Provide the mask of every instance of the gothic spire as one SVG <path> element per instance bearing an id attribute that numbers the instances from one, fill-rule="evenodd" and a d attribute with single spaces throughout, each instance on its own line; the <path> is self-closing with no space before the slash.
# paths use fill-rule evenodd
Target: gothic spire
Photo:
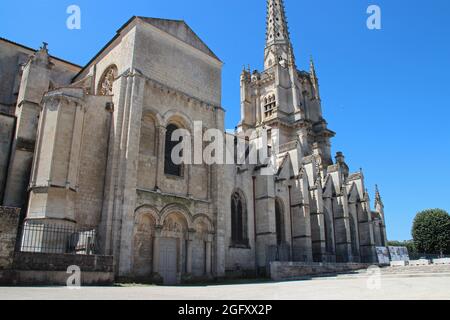
<path id="1" fill-rule="evenodd" d="M 375 197 L 376 202 L 381 203 L 382 203 L 382 199 L 379 191 L 378 185 L 376 185 L 375 188 L 376 188 Z"/>
<path id="2" fill-rule="evenodd" d="M 276 55 L 275 60 L 286 59 L 288 63 L 295 65 L 295 59 L 290 38 L 287 22 L 285 11 L 284 2 L 283 0 L 267 0 L 267 8 L 266 31 L 266 45 L 265 49 L 266 53 L 266 60 L 268 57 L 268 53 L 271 52 Z"/>
<path id="3" fill-rule="evenodd" d="M 317 76 L 313 59 L 312 55 L 310 58 L 310 76 L 312 84 L 314 89 L 314 93 L 313 94 L 315 99 L 320 99 L 319 85 Z"/>
<path id="4" fill-rule="evenodd" d="M 312 76 L 315 80 L 317 78 L 316 74 L 315 67 L 312 55 L 311 54 L 310 61 L 310 72 L 311 78 Z"/>

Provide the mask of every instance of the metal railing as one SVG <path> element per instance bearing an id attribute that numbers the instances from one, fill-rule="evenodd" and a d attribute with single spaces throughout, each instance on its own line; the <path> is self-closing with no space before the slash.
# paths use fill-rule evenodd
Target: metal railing
<path id="1" fill-rule="evenodd" d="M 24 223 L 20 230 L 20 234 L 19 245 L 17 250 L 23 252 L 65 254 L 78 254 L 89 255 L 96 254 L 98 249 L 97 240 L 97 230 L 81 229 L 74 226 L 50 224 L 32 223 Z"/>

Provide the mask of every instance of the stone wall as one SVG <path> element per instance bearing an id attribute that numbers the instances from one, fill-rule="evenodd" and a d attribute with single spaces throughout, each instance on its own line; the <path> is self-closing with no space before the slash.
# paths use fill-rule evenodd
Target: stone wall
<path id="1" fill-rule="evenodd" d="M 12 140 L 13 140 L 15 123 L 16 122 L 15 117 L 0 113 L 0 206 L 3 202 L 4 190 L 6 183 L 8 169 L 10 157 Z"/>
<path id="2" fill-rule="evenodd" d="M 82 255 L 64 254 L 33 253 L 19 252 L 15 255 L 13 266 L 15 270 L 30 271 L 66 271 L 69 266 L 75 265 L 79 267 L 82 272 L 113 272 L 113 256 Z"/>
<path id="3" fill-rule="evenodd" d="M 69 266 L 78 266 L 81 270 L 81 283 L 84 285 L 95 285 L 112 284 L 114 281 L 114 265 L 112 256 L 79 255 L 63 254 L 51 254 L 37 253 L 15 252 L 19 223 L 20 209 L 16 208 L 0 207 L 0 285 L 65 285 L 68 278 L 71 274 L 66 273 Z"/>
<path id="4" fill-rule="evenodd" d="M 78 266 L 81 271 L 81 285 L 109 285 L 114 283 L 114 265 L 112 256 L 79 255 L 61 254 L 49 254 L 33 253 L 17 252 L 14 257 L 14 261 L 10 270 L 0 270 L 0 285 L 66 285 L 68 278 L 73 274 L 67 272 L 69 266 Z"/>
<path id="5" fill-rule="evenodd" d="M 0 270 L 5 269 L 10 269 L 13 263 L 15 247 L 17 236 L 18 227 L 19 223 L 20 209 L 14 208 L 0 207 Z"/>
<path id="6" fill-rule="evenodd" d="M 151 22 L 139 24 L 137 30 L 136 34 L 134 58 L 135 67 L 154 80 L 178 91 L 186 93 L 202 101 L 219 106 L 221 103 L 221 72 L 222 64 L 219 60 L 195 47 L 190 45 L 194 41 L 196 36 L 192 33 L 188 32 L 180 32 L 185 34 L 180 37 L 174 37 L 172 32 L 168 31 L 166 27 L 158 26 L 158 22 L 151 20 Z M 168 28 L 177 29 L 183 29 L 187 27 L 184 24 L 174 23 Z"/>
<path id="7" fill-rule="evenodd" d="M 304 277 L 348 272 L 369 268 L 370 265 L 361 263 L 313 263 L 291 262 L 270 262 L 270 276 L 273 281 L 292 280 Z"/>

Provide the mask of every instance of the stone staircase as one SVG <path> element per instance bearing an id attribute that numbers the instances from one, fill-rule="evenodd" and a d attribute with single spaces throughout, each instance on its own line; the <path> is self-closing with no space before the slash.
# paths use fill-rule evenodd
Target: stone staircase
<path id="1" fill-rule="evenodd" d="M 430 265 L 428 266 L 418 266 L 396 267 L 385 267 L 381 268 L 381 276 L 388 277 L 412 277 L 441 276 L 450 277 L 450 265 Z M 350 279 L 356 277 L 365 277 L 373 275 L 373 273 L 368 273 L 368 269 L 362 269 L 356 271 L 334 275 L 325 275 L 322 277 L 330 277 L 338 279 Z"/>
<path id="2" fill-rule="evenodd" d="M 450 277 L 450 265 L 430 265 L 426 266 L 415 266 L 393 267 L 381 267 L 381 275 L 385 276 L 406 275 L 416 275 L 439 274 L 448 274 Z M 355 275 L 363 276 L 367 274 L 367 270 L 360 270 L 353 273 Z"/>
<path id="3" fill-rule="evenodd" d="M 387 275 L 392 274 L 412 274 L 435 273 L 449 273 L 450 275 L 450 265 L 429 265 L 427 266 L 415 266 L 393 267 L 385 267 L 381 269 L 382 273 Z"/>

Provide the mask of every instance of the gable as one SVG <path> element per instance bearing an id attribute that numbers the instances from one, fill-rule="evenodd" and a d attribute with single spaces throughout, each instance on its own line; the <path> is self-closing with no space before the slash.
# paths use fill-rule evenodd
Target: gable
<path id="1" fill-rule="evenodd" d="M 74 78 L 73 81 L 77 81 L 86 76 L 86 70 L 89 70 L 91 66 L 95 64 L 100 60 L 119 43 L 124 36 L 135 26 L 138 21 L 141 21 L 149 24 L 187 44 L 205 53 L 216 60 L 222 63 L 220 59 L 214 54 L 184 21 L 142 17 L 133 16 L 117 31 L 115 36 L 84 66 Z"/>
<path id="2" fill-rule="evenodd" d="M 359 194 L 355 183 L 353 183 L 351 187 L 349 192 L 348 193 L 348 199 L 349 203 L 354 203 L 360 200 Z"/>
<path id="3" fill-rule="evenodd" d="M 279 164 L 278 165 L 278 169 L 277 174 L 278 178 L 287 179 L 289 179 L 295 175 L 294 172 L 290 155 L 289 153 L 286 153 L 283 158 L 279 159 L 278 160 Z"/>
<path id="4" fill-rule="evenodd" d="M 327 198 L 331 198 L 336 193 L 333 181 L 332 182 L 332 178 L 330 175 L 326 175 L 328 176 L 326 177 L 323 189 L 323 197 Z"/>
<path id="5" fill-rule="evenodd" d="M 180 20 L 174 20 L 154 18 L 144 17 L 136 17 L 139 19 L 165 32 L 197 49 L 203 52 L 217 60 L 221 61 L 184 21 Z"/>

